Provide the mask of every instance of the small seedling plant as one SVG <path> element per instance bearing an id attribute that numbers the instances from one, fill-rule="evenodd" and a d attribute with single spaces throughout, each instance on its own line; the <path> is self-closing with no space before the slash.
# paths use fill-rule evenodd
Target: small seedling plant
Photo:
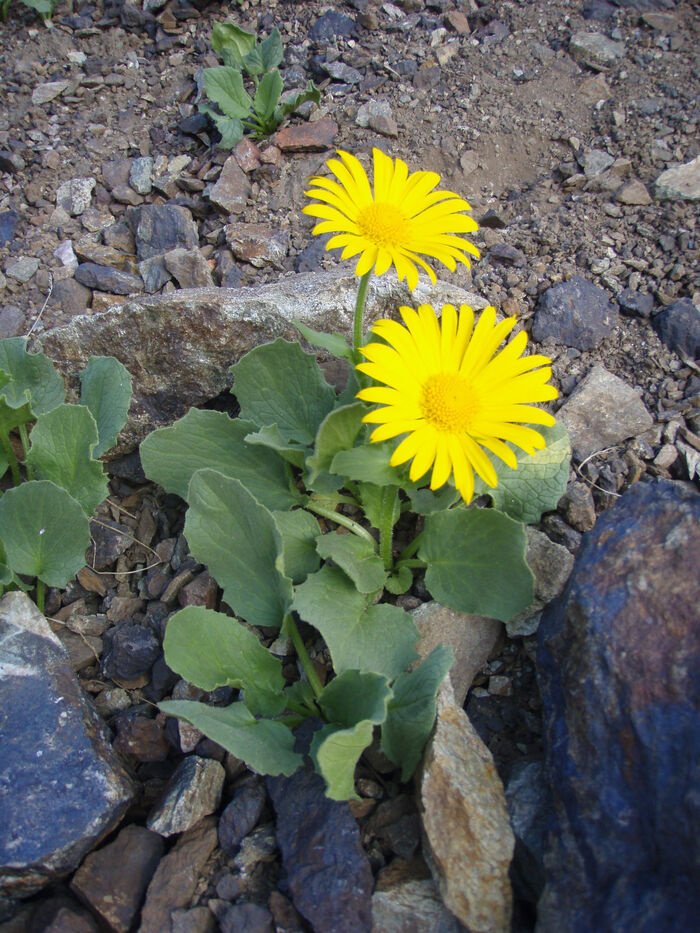
<path id="1" fill-rule="evenodd" d="M 52 18 L 54 10 L 58 3 L 58 0 L 19 0 L 24 6 L 34 10 L 48 27 L 52 26 Z M 0 21 L 6 21 L 9 15 L 10 8 L 12 4 L 12 0 L 0 0 Z"/>
<path id="2" fill-rule="evenodd" d="M 311 80 L 301 92 L 282 96 L 284 87 L 283 80 L 277 67 L 283 59 L 283 49 L 279 31 L 276 27 L 261 43 L 255 34 L 246 31 L 231 22 L 214 25 L 211 48 L 224 60 L 224 65 L 203 70 L 204 91 L 211 103 L 200 103 L 199 110 L 211 118 L 221 136 L 219 148 L 232 149 L 247 133 L 256 139 L 261 139 L 273 133 L 287 116 L 291 114 L 307 101 L 320 102 L 320 93 Z M 252 86 L 253 96 L 249 93 L 244 84 L 244 73 Z"/>
<path id="3" fill-rule="evenodd" d="M 36 580 L 37 605 L 43 612 L 45 587 L 64 587 L 85 564 L 85 552 L 91 541 L 89 518 L 107 495 L 107 479 L 100 457 L 113 446 L 126 418 L 131 396 L 131 377 L 123 365 L 112 357 L 91 357 L 81 379 L 80 404 L 67 403 L 63 380 L 44 353 L 28 353 L 26 338 L 0 339 L 0 477 L 12 483 L 0 497 L 0 591 L 16 588 L 31 589 Z"/>

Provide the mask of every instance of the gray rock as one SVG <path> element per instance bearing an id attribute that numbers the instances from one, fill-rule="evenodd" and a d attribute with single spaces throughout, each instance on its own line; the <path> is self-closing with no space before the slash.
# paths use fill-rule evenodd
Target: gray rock
<path id="1" fill-rule="evenodd" d="M 159 255 L 141 261 L 138 265 L 139 272 L 144 286 L 144 290 L 149 294 L 153 294 L 163 287 L 167 282 L 171 281 L 171 275 L 165 265 L 164 255 Z"/>
<path id="2" fill-rule="evenodd" d="M 554 542 L 544 533 L 528 525 L 526 532 L 528 541 L 526 559 L 535 577 L 535 591 L 533 603 L 506 623 L 506 630 L 511 638 L 533 634 L 537 629 L 542 609 L 562 592 L 573 566 L 573 557 L 566 547 Z"/>
<path id="3" fill-rule="evenodd" d="M 181 288 L 212 287 L 214 286 L 211 270 L 204 256 L 197 250 L 188 250 L 180 248 L 164 254 L 162 258 L 167 270 L 176 280 Z"/>
<path id="4" fill-rule="evenodd" d="M 621 203 L 634 206 L 645 206 L 652 203 L 652 199 L 645 185 L 640 181 L 635 179 L 623 185 L 617 192 L 615 196 L 617 200 Z"/>
<path id="5" fill-rule="evenodd" d="M 69 664 L 67 653 L 36 606 L 22 592 L 12 592 L 0 601 L 0 737 L 3 759 L 0 787 L 0 887 L 6 895 L 25 897 L 75 870 L 87 852 L 117 826 L 133 798 L 133 786 L 113 753 L 102 721 L 82 690 Z"/>
<path id="6" fill-rule="evenodd" d="M 289 249 L 289 233 L 285 231 L 274 232 L 266 224 L 236 223 L 225 225 L 224 232 L 228 243 L 235 258 L 245 261 L 257 268 L 261 268 L 266 265 L 271 265 L 278 269 L 282 269 L 282 263 Z"/>
<path id="7" fill-rule="evenodd" d="M 617 300 L 623 312 L 632 315 L 638 315 L 643 318 L 649 318 L 654 308 L 654 299 L 652 294 L 639 292 L 629 288 L 624 288 L 617 296 Z"/>
<path id="8" fill-rule="evenodd" d="M 233 290 L 212 288 L 179 291 L 163 297 L 133 299 L 98 316 L 77 316 L 66 326 L 42 334 L 35 342 L 55 361 L 65 376 L 76 378 L 92 355 L 115 355 L 133 373 L 134 393 L 127 424 L 110 456 L 115 457 L 132 450 L 147 433 L 182 416 L 192 406 L 214 398 L 231 385 L 228 368 L 252 347 L 280 336 L 297 341 L 298 333 L 292 322 L 297 319 L 315 329 L 350 334 L 358 280 L 349 272 L 288 275 L 271 285 Z M 445 303 L 466 303 L 478 310 L 487 305 L 482 297 L 440 281 L 434 286 L 422 282 L 412 293 L 394 278 L 388 275 L 371 280 L 367 305 L 367 327 L 377 318 L 395 315 L 398 305 L 431 302 L 439 307 Z M 139 359 L 148 359 L 148 365 L 133 365 Z"/>
<path id="9" fill-rule="evenodd" d="M 349 85 L 359 84 L 363 78 L 362 74 L 356 69 L 347 65 L 339 61 L 329 63 L 323 63 L 321 67 L 332 78 L 336 81 L 339 81 Z"/>
<path id="10" fill-rule="evenodd" d="M 61 184 L 56 194 L 56 206 L 63 209 L 72 216 L 79 216 L 90 206 L 93 190 L 96 184 L 96 179 L 91 177 L 75 178 Z"/>
<path id="11" fill-rule="evenodd" d="M 38 270 L 40 263 L 39 259 L 31 257 L 21 257 L 6 268 L 6 275 L 24 284 L 31 279 Z"/>
<path id="12" fill-rule="evenodd" d="M 35 105 L 41 105 L 49 102 L 59 96 L 70 87 L 72 82 L 68 80 L 59 80 L 61 81 L 49 82 L 36 86 L 32 92 L 32 103 Z"/>
<path id="13" fill-rule="evenodd" d="M 656 180 L 654 186 L 654 194 L 658 200 L 700 200 L 700 155 L 690 162 L 667 169 Z"/>
<path id="14" fill-rule="evenodd" d="M 129 209 L 125 213 L 125 218 L 134 236 L 138 259 L 145 260 L 177 248 L 193 249 L 199 246 L 198 228 L 187 209 L 173 205 L 143 205 Z"/>
<path id="15" fill-rule="evenodd" d="M 90 262 L 79 264 L 74 275 L 76 280 L 83 285 L 104 292 L 121 295 L 129 295 L 143 291 L 143 282 L 140 278 L 127 272 Z"/>
<path id="16" fill-rule="evenodd" d="M 225 775 L 224 767 L 217 760 L 191 755 L 184 759 L 176 769 L 167 785 L 162 797 L 154 806 L 149 814 L 146 824 L 148 828 L 166 837 L 187 831 L 217 809 L 220 801 Z"/>
<path id="17" fill-rule="evenodd" d="M 596 519 L 594 499 L 590 487 L 583 482 L 574 482 L 569 485 L 565 494 L 559 502 L 559 510 L 563 512 L 566 519 L 572 527 L 581 532 L 588 531 L 593 528 Z"/>
<path id="18" fill-rule="evenodd" d="M 416 649 L 423 660 L 439 645 L 444 644 L 453 650 L 455 659 L 449 675 L 457 704 L 461 707 L 477 673 L 487 661 L 502 631 L 502 623 L 495 619 L 454 611 L 434 601 L 423 604 L 410 613 L 421 635 Z"/>
<path id="19" fill-rule="evenodd" d="M 21 310 L 13 305 L 8 305 L 0 309 L 0 338 L 11 337 L 18 336 L 25 328 L 25 317 Z"/>
<path id="20" fill-rule="evenodd" d="M 433 735 L 426 747 L 420 780 L 419 799 L 425 835 L 424 853 L 444 903 L 455 916 L 471 930 L 493 933 L 509 933 L 512 910 L 512 892 L 508 872 L 514 848 L 514 839 L 507 812 L 503 788 L 490 752 L 479 737 L 462 708 L 456 706 L 450 685 L 446 680 L 438 695 L 438 711 Z"/>
<path id="21" fill-rule="evenodd" d="M 241 168 L 235 156 L 231 155 L 225 162 L 218 179 L 209 194 L 209 200 L 226 214 L 244 212 L 251 190 L 251 184 L 246 174 Z"/>
<path id="22" fill-rule="evenodd" d="M 134 159 L 129 172 L 129 184 L 138 194 L 145 195 L 150 193 L 152 189 L 152 177 L 154 162 L 153 157 L 148 156 Z"/>
<path id="23" fill-rule="evenodd" d="M 580 31 L 572 34 L 569 46 L 569 50 L 573 58 L 580 63 L 598 71 L 607 69 L 625 54 L 624 43 L 612 41 L 602 34 Z"/>
<path id="24" fill-rule="evenodd" d="M 593 149 L 586 152 L 583 156 L 581 162 L 582 167 L 587 178 L 592 178 L 601 174 L 609 168 L 615 161 L 614 157 L 605 151 Z"/>
<path id="25" fill-rule="evenodd" d="M 700 496 L 688 483 L 635 483 L 584 537 L 569 584 L 560 600 L 546 611 L 538 633 L 538 678 L 544 706 L 547 768 L 553 791 L 553 817 L 546 856 L 547 886 L 538 906 L 538 933 L 589 933 L 590 929 L 644 933 L 695 929 L 700 908 L 700 866 L 697 827 L 700 822 L 700 694 L 697 675 L 700 645 Z"/>
<path id="26" fill-rule="evenodd" d="M 568 280 L 548 288 L 540 298 L 532 329 L 532 335 L 539 343 L 551 337 L 558 343 L 581 350 L 594 349 L 608 336 L 617 322 L 618 314 L 608 298 L 606 292 L 581 277 L 575 276 Z"/>
<path id="27" fill-rule="evenodd" d="M 105 649 L 101 662 L 101 673 L 108 679 L 131 681 L 148 672 L 161 652 L 160 642 L 149 626 L 125 622 L 105 632 Z"/>
<path id="28" fill-rule="evenodd" d="M 392 113 L 388 100 L 376 100 L 372 99 L 359 107 L 356 117 L 356 124 L 361 127 L 368 127 L 383 135 L 394 137 L 398 136 L 398 128 Z"/>
<path id="29" fill-rule="evenodd" d="M 13 241 L 19 216 L 16 210 L 11 209 L 0 212 L 0 248 L 6 245 Z"/>
<path id="30" fill-rule="evenodd" d="M 218 831 L 219 843 L 223 851 L 230 856 L 235 856 L 244 838 L 258 824 L 266 799 L 266 794 L 263 782 L 257 778 L 247 782 L 235 792 L 234 796 L 221 815 L 218 825 Z"/>
<path id="31" fill-rule="evenodd" d="M 569 431 L 574 458 L 581 461 L 596 452 L 619 443 L 627 438 L 643 433 L 653 425 L 653 420 L 636 391 L 626 383 L 600 366 L 594 366 L 557 413 L 558 419 L 562 421 Z"/>
<path id="32" fill-rule="evenodd" d="M 700 356 L 700 311 L 690 298 L 681 298 L 669 305 L 652 319 L 652 326 L 664 343 L 672 349 L 692 359 Z"/>
<path id="33" fill-rule="evenodd" d="M 16 174 L 24 170 L 26 163 L 22 156 L 14 152 L 6 150 L 0 150 L 0 171 L 12 174 Z"/>
<path id="34" fill-rule="evenodd" d="M 379 873 L 377 884 L 372 900 L 372 933 L 454 933 L 459 933 L 463 928 L 457 919 L 443 904 L 438 890 L 432 879 L 412 869 L 414 863 L 397 860 Z"/>
<path id="35" fill-rule="evenodd" d="M 242 903 L 231 906 L 219 920 L 221 933 L 274 933 L 275 928 L 272 915 L 266 906 L 253 903 Z"/>
<path id="36" fill-rule="evenodd" d="M 173 910 L 170 915 L 171 921 L 171 926 L 170 933 L 216 933 L 217 929 L 217 923 L 211 911 L 207 907 L 201 906 L 187 910 L 180 908 Z"/>
<path id="37" fill-rule="evenodd" d="M 540 760 L 516 761 L 511 771 L 505 789 L 506 800 L 511 823 L 516 840 L 514 858 L 511 871 L 516 893 L 529 903 L 537 903 L 545 886 L 545 875 L 544 860 L 548 829 L 552 805 L 552 799 L 544 762 Z"/>

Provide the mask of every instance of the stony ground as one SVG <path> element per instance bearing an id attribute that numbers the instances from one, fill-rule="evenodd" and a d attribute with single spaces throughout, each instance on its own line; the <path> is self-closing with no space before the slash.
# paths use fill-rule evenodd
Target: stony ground
<path id="1" fill-rule="evenodd" d="M 552 337 L 544 342 L 565 400 L 596 363 L 638 390 L 655 424 L 640 438 L 577 467 L 588 509 L 604 510 L 642 473 L 688 481 L 696 464 L 698 368 L 686 352 L 674 352 L 658 337 L 651 318 L 681 297 L 699 304 L 697 202 L 665 197 L 655 182 L 668 166 L 688 163 L 700 154 L 697 66 L 700 14 L 696 5 L 671 0 L 484 2 L 354 0 L 343 5 L 245 0 L 237 6 L 146 0 L 144 10 L 116 0 L 83 5 L 78 0 L 58 5 L 51 30 L 17 6 L 0 30 L 3 106 L 0 121 L 0 337 L 36 334 L 83 314 L 96 314 L 132 294 L 212 284 L 231 287 L 271 282 L 285 273 L 330 267 L 337 261 L 310 239 L 311 222 L 301 214 L 307 180 L 337 146 L 356 152 L 367 165 L 374 145 L 407 161 L 410 168 L 440 171 L 445 186 L 467 197 L 482 228 L 474 237 L 483 254 L 471 271 L 441 276 L 478 293 L 531 328 L 542 293 L 577 275 L 602 288 L 623 313 L 595 348 L 579 350 Z M 73 615 L 74 661 L 118 735 L 117 746 L 139 772 L 144 814 L 172 769 L 168 747 L 188 751 L 182 737 L 143 727 L 129 709 L 159 699 L 173 686 L 157 666 L 145 679 L 120 666 L 119 647 L 100 640 L 106 628 L 124 622 L 151 600 L 173 607 L 181 590 L 194 601 L 206 600 L 213 584 L 184 551 L 179 507 L 127 477 L 112 480 L 113 501 L 100 520 L 120 524 L 119 535 L 96 529 L 95 575 L 87 571 L 71 593 L 54 595 L 49 609 L 63 623 Z M 278 25 L 285 48 L 285 87 L 302 87 L 311 76 L 322 89 L 321 108 L 295 119 L 274 138 L 237 148 L 238 174 L 219 178 L 230 153 L 219 149 L 197 112 L 199 68 L 219 64 L 210 47 L 212 25 L 228 18 L 264 34 Z M 502 764 L 539 750 L 539 729 L 531 645 L 520 639 L 501 646 L 475 681 L 467 709 Z M 155 274 L 136 248 L 128 211 L 161 203 L 187 208 L 199 238 Z M 573 551 L 579 534 L 595 519 L 569 502 L 545 529 Z M 373 866 L 379 869 L 393 849 L 367 836 Z M 261 883 L 274 887 L 274 868 L 265 867 Z M 223 876 L 219 900 L 235 900 Z M 264 820 L 257 843 L 266 867 Z M 104 623 L 82 624 L 98 607 Z M 367 800 L 377 791 L 368 775 Z M 128 573 L 153 563 L 146 575 Z M 147 620 L 155 630 L 164 618 Z"/>

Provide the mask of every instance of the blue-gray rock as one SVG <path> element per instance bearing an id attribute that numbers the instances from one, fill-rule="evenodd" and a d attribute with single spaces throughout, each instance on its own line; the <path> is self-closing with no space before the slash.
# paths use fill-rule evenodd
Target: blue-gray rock
<path id="1" fill-rule="evenodd" d="M 488 258 L 490 262 L 498 264 L 520 268 L 526 264 L 526 256 L 522 251 L 509 244 L 496 244 L 488 251 Z"/>
<path id="2" fill-rule="evenodd" d="M 0 889 L 5 896 L 26 897 L 75 870 L 84 856 L 117 826 L 133 798 L 134 789 L 111 749 L 104 725 L 75 678 L 65 649 L 35 605 L 22 592 L 11 592 L 0 601 L 0 747 L 3 751 L 0 778 Z"/>
<path id="3" fill-rule="evenodd" d="M 516 842 L 511 872 L 515 894 L 528 902 L 537 903 L 545 885 L 544 854 L 552 803 L 551 794 L 543 761 L 535 759 L 515 762 L 505 787 L 507 807 Z"/>
<path id="4" fill-rule="evenodd" d="M 22 171 L 26 167 L 26 163 L 22 156 L 9 150 L 0 150 L 0 171 L 11 174 L 15 174 Z"/>
<path id="5" fill-rule="evenodd" d="M 125 218 L 134 236 L 138 258 L 142 261 L 177 248 L 193 249 L 199 246 L 198 229 L 191 216 L 190 212 L 184 208 L 171 205 L 144 205 L 128 209 L 125 213 Z"/>
<path id="6" fill-rule="evenodd" d="M 104 652 L 101 659 L 101 668 L 103 676 L 111 679 L 129 681 L 134 680 L 147 673 L 161 653 L 160 641 L 148 626 L 125 622 L 106 632 L 104 636 Z"/>
<path id="7" fill-rule="evenodd" d="M 558 343 L 581 350 L 596 348 L 610 333 L 617 322 L 618 316 L 605 291 L 580 277 L 576 276 L 569 280 L 550 287 L 541 296 L 532 329 L 532 335 L 539 343 L 551 337 Z"/>
<path id="8" fill-rule="evenodd" d="M 187 831 L 216 810 L 220 802 L 225 776 L 225 770 L 219 762 L 213 759 L 192 755 L 187 757 L 179 764 L 168 783 L 161 797 L 154 805 L 146 821 L 148 829 L 167 837 Z"/>
<path id="9" fill-rule="evenodd" d="M 652 319 L 652 325 L 663 342 L 672 349 L 692 358 L 700 357 L 700 311 L 690 298 L 682 298 L 673 302 Z"/>
<path id="10" fill-rule="evenodd" d="M 220 929 L 221 933 L 274 933 L 275 927 L 271 913 L 266 906 L 253 903 L 242 903 L 231 906 L 219 920 Z"/>
<path id="11" fill-rule="evenodd" d="M 163 255 L 159 255 L 139 262 L 138 269 L 144 284 L 145 291 L 149 294 L 153 294 L 170 281 L 172 276 L 166 267 Z"/>
<path id="12" fill-rule="evenodd" d="M 700 911 L 700 683 L 700 497 L 689 484 L 661 482 L 635 485 L 584 536 L 569 583 L 558 602 L 547 608 L 538 632 L 538 668 L 545 715 L 547 764 L 554 797 L 554 817 L 546 859 L 547 887 L 539 905 L 538 933 L 599 933 L 604 930 L 655 933 L 695 929 Z"/>
<path id="13" fill-rule="evenodd" d="M 254 777 L 237 790 L 229 804 L 225 808 L 219 820 L 218 827 L 219 845 L 227 855 L 235 856 L 243 839 L 258 824 L 266 799 L 266 793 L 264 785 L 260 779 Z"/>
<path id="14" fill-rule="evenodd" d="M 82 285 L 112 294 L 127 295 L 143 292 L 143 281 L 137 276 L 109 267 L 90 262 L 79 264 L 74 273 L 75 279 Z"/>
<path id="15" fill-rule="evenodd" d="M 637 315 L 644 318 L 650 318 L 654 305 L 654 299 L 652 294 L 639 292 L 630 288 L 626 288 L 621 291 L 617 297 L 618 302 L 624 314 L 632 316 Z"/>
<path id="16" fill-rule="evenodd" d="M 327 42 L 337 37 L 341 37 L 345 38 L 350 37 L 357 32 L 357 25 L 351 18 L 345 15 L 329 10 L 321 15 L 314 23 L 309 30 L 309 37 L 315 42 Z"/>
<path id="17" fill-rule="evenodd" d="M 371 929 L 371 900 L 373 881 L 370 865 L 362 847 L 358 827 L 346 803 L 331 800 L 325 796 L 323 778 L 309 770 L 300 770 L 291 777 L 267 777 L 267 785 L 277 816 L 276 833 L 289 888 L 295 907 L 308 921 L 316 933 L 368 933 Z"/>
<path id="18" fill-rule="evenodd" d="M 5 246 L 13 240 L 18 220 L 18 213 L 13 209 L 0 213 L 0 247 Z"/>

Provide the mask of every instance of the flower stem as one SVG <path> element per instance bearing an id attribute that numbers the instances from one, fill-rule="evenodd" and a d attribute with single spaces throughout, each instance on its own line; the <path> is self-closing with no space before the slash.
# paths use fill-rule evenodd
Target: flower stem
<path id="1" fill-rule="evenodd" d="M 19 470 L 19 466 L 11 443 L 7 434 L 1 432 L 0 437 L 0 443 L 5 453 L 11 469 L 14 486 L 19 486 L 21 482 L 21 476 Z"/>
<path id="2" fill-rule="evenodd" d="M 302 638 L 290 612 L 285 618 L 285 629 L 290 635 L 300 662 L 316 698 L 318 698 L 322 692 L 323 688 L 306 649 Z"/>
<path id="3" fill-rule="evenodd" d="M 393 519 L 394 507 L 397 495 L 397 488 L 392 486 L 388 486 L 383 489 L 380 510 L 380 542 L 379 555 L 382 560 L 385 570 L 389 571 L 392 567 Z"/>
<path id="4" fill-rule="evenodd" d="M 37 606 L 39 610 L 42 614 L 44 613 L 45 601 L 45 585 L 43 580 L 37 578 L 36 590 Z"/>
<path id="5" fill-rule="evenodd" d="M 423 538 L 424 532 L 421 532 L 401 553 L 397 559 L 397 563 L 403 563 L 414 556 L 417 552 Z"/>
<path id="6" fill-rule="evenodd" d="M 344 527 L 360 537 L 368 541 L 373 545 L 377 544 L 369 531 L 350 518 L 333 510 L 320 505 L 309 499 L 305 505 L 307 509 Z"/>
<path id="7" fill-rule="evenodd" d="M 24 464 L 28 479 L 33 481 L 34 477 L 33 470 L 27 460 L 29 449 L 29 440 L 26 425 L 24 423 L 19 425 L 19 433 L 24 453 Z"/>
<path id="8" fill-rule="evenodd" d="M 358 349 L 363 345 L 363 318 L 367 292 L 370 278 L 372 274 L 371 270 L 364 274 L 360 279 L 355 307 L 353 327 L 353 351 L 355 364 L 361 363 L 362 359 Z"/>

